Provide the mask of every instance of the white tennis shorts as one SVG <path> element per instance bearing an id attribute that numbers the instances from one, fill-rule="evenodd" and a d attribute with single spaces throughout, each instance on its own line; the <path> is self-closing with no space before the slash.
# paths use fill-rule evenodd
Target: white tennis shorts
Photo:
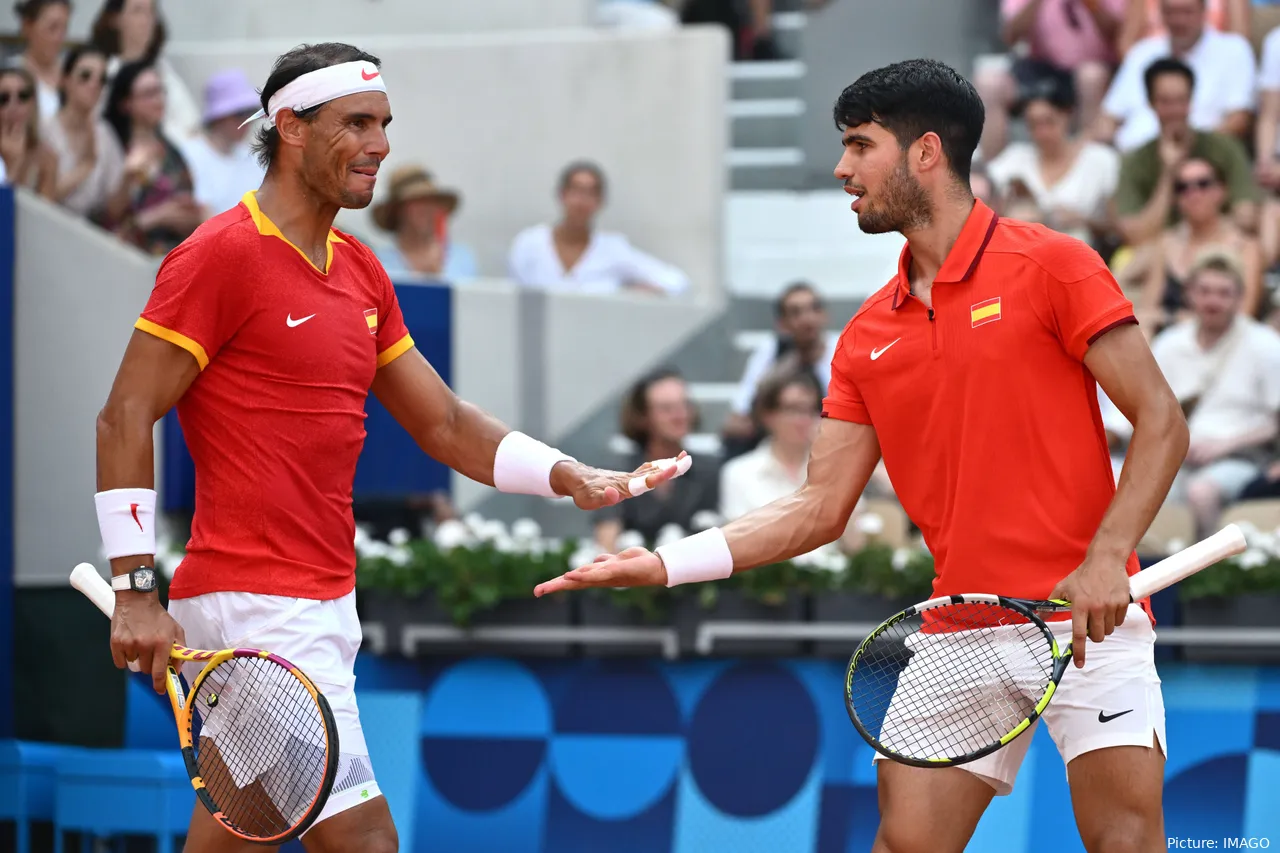
<path id="1" fill-rule="evenodd" d="M 312 827 L 325 819 L 381 795 L 373 771 L 359 717 L 355 693 L 354 663 L 362 638 L 353 592 L 339 599 L 325 601 L 237 592 L 219 592 L 170 601 L 169 612 L 184 629 L 187 647 L 202 649 L 247 648 L 271 651 L 303 670 L 324 695 L 332 710 L 338 732 L 340 756 L 334 787 L 325 806 Z M 202 663 L 187 663 L 183 672 L 189 686 L 201 670 Z M 269 768 L 262 768 L 264 784 L 270 786 Z M 251 779 L 237 780 L 237 785 L 247 784 Z"/>
<path id="2" fill-rule="evenodd" d="M 1100 644 L 1087 642 L 1085 667 L 1079 670 L 1070 662 L 1054 696 L 1042 716 L 1065 764 L 1090 751 L 1119 746 L 1152 746 L 1154 737 L 1167 755 L 1163 698 L 1154 661 L 1154 632 L 1147 614 L 1137 605 L 1130 605 L 1124 623 Z M 909 748 L 911 731 L 921 731 L 956 714 L 971 716 L 974 703 L 982 705 L 995 726 L 1005 733 L 1026 715 L 1021 713 L 1009 723 L 1012 708 L 1025 706 L 1025 696 L 1009 695 L 1009 680 L 1003 677 L 994 685 L 973 684 L 941 696 L 934 692 L 899 691 L 888 707 L 879 738 L 887 747 Z M 988 755 L 959 767 L 988 782 L 1000 796 L 1009 794 L 1040 721 L 1036 721 L 1010 744 Z M 1072 621 L 1047 622 L 1062 648 L 1071 639 Z M 933 701 L 908 706 L 896 700 L 898 694 L 933 695 Z M 901 672 L 900 685 L 914 677 L 911 663 Z M 888 760 L 877 752 L 873 761 Z M 1008 673 L 1016 683 L 1020 675 Z M 1024 674 L 1034 681 L 1035 673 Z"/>

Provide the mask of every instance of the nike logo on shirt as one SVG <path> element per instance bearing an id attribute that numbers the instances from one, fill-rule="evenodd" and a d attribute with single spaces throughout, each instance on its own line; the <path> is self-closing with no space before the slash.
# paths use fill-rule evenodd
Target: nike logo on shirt
<path id="1" fill-rule="evenodd" d="M 293 328 L 302 324 L 313 318 L 317 314 L 312 314 L 295 320 L 289 315 L 287 315 L 286 323 L 288 327 Z"/>
<path id="2" fill-rule="evenodd" d="M 875 361 L 902 338 L 898 338 L 881 348 L 871 350 L 870 356 L 871 360 Z"/>

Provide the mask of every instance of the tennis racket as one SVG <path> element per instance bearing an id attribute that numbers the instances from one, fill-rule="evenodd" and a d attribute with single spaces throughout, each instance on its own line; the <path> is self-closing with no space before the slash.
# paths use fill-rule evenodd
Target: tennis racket
<path id="1" fill-rule="evenodd" d="M 845 687 L 846 710 L 862 737 L 881 754 L 903 764 L 925 767 L 961 765 L 996 751 L 1025 731 L 1045 711 L 1073 656 L 1070 639 L 1063 649 L 1039 613 L 1070 610 L 1069 602 L 1014 599 L 989 594 L 964 594 L 936 598 L 909 607 L 885 621 L 859 645 L 848 664 Z M 1139 601 L 1247 548 L 1243 533 L 1234 524 L 1130 577 L 1131 601 Z"/>
<path id="2" fill-rule="evenodd" d="M 233 835 L 250 842 L 277 846 L 300 835 L 314 822 L 327 801 L 337 774 L 339 751 L 338 732 L 328 702 L 301 670 L 274 654 L 254 649 L 192 650 L 174 644 L 167 673 L 167 693 L 173 710 L 186 767 L 197 797 L 215 819 Z M 81 563 L 71 573 L 70 582 L 109 617 L 113 614 L 116 594 L 91 564 Z M 176 668 L 189 661 L 204 666 L 186 693 Z"/>

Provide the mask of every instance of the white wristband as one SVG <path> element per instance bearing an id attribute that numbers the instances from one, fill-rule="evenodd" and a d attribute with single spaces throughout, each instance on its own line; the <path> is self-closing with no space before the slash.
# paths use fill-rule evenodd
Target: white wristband
<path id="1" fill-rule="evenodd" d="M 135 488 L 122 488 L 96 493 L 95 500 L 98 522 L 107 559 L 138 555 L 153 555 L 155 551 L 155 529 L 156 493 L 153 489 Z"/>
<path id="2" fill-rule="evenodd" d="M 655 549 L 665 566 L 668 580 L 667 586 L 672 587 L 682 583 L 701 582 L 728 578 L 733 572 L 733 558 L 723 532 L 718 526 Z"/>
<path id="3" fill-rule="evenodd" d="M 534 495 L 551 498 L 561 497 L 553 491 L 550 482 L 551 469 L 560 461 L 576 461 L 571 457 L 521 432 L 512 431 L 505 436 L 498 446 L 494 462 L 493 478 L 495 487 L 503 493 Z"/>

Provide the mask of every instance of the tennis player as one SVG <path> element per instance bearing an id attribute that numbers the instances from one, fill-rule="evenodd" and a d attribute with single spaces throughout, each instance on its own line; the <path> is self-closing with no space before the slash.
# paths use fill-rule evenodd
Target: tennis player
<path id="1" fill-rule="evenodd" d="M 165 258 L 98 422 L 98 517 L 117 592 L 111 650 L 117 667 L 136 657 L 160 693 L 171 643 L 213 649 L 237 646 L 269 649 L 301 667 L 328 697 L 339 728 L 340 757 L 336 784 L 323 812 L 302 840 L 309 851 L 392 853 L 399 846 L 391 815 L 379 791 L 358 717 L 352 670 L 361 635 L 354 602 L 353 478 L 364 438 L 365 399 L 370 390 L 427 453 L 469 477 L 509 493 L 572 497 L 579 508 L 595 509 L 652 488 L 687 469 L 690 456 L 645 465 L 631 474 L 592 469 L 457 399 L 413 345 L 388 277 L 369 249 L 331 226 L 339 208 L 364 208 L 372 201 L 379 165 L 389 153 L 390 104 L 378 59 L 349 45 L 331 43 L 299 47 L 278 58 L 262 94 L 264 124 L 255 141 L 267 173 L 259 191 L 247 193 L 237 207 L 209 221 Z M 196 469 L 196 507 L 187 555 L 173 577 L 167 614 L 154 592 L 153 424 L 175 405 Z M 197 804 L 186 847 L 192 853 L 251 849 L 224 831 Z"/>
<path id="2" fill-rule="evenodd" d="M 900 232 L 907 240 L 896 276 L 866 301 L 842 333 L 804 487 L 735 521 L 656 550 L 630 549 L 541 584 L 535 594 L 597 586 L 666 585 L 713 580 L 810 551 L 838 537 L 881 455 L 905 510 L 921 529 L 936 562 L 935 593 L 989 592 L 1033 599 L 1064 598 L 1076 605 L 1060 632 L 1074 635 L 1076 672 L 1065 678 L 1044 719 L 1065 761 L 1079 830 L 1089 853 L 1164 850 L 1161 801 L 1164 755 L 1164 715 L 1149 615 L 1129 603 L 1127 577 L 1140 569 L 1134 550 L 1165 498 L 1189 443 L 1184 418 L 1134 320 L 1133 310 L 1099 256 L 1083 243 L 1040 226 L 1001 218 L 969 192 L 970 165 L 985 119 L 982 105 L 971 83 L 938 61 L 914 60 L 868 72 L 843 91 L 833 109 L 844 152 L 836 168 L 864 233 Z M 874 853 L 962 852 L 993 795 L 1009 793 L 1031 737 L 1025 735 L 985 758 L 953 769 L 921 769 L 885 761 L 878 765 L 881 823 Z M 1113 477 L 1098 405 L 1098 383 L 1134 426 L 1134 439 L 1117 487 Z"/>

